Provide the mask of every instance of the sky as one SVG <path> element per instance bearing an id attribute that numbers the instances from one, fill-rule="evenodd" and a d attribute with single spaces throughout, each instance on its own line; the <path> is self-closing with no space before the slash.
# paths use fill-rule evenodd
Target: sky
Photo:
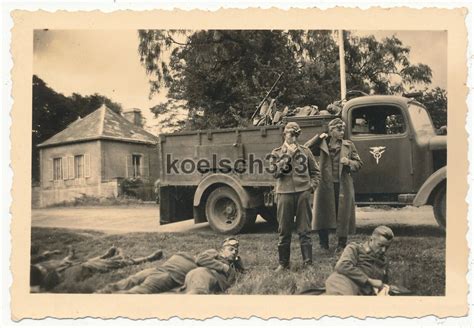
<path id="1" fill-rule="evenodd" d="M 140 63 L 138 51 L 138 34 L 136 30 L 36 30 L 34 36 L 33 71 L 53 89 L 67 96 L 74 92 L 83 95 L 98 93 L 106 96 L 122 105 L 124 109 L 131 108 L 140 108 L 148 123 L 147 125 L 151 125 L 154 119 L 149 109 L 158 103 L 162 102 L 167 98 L 164 91 L 149 100 L 149 91 L 148 78 L 144 68 Z M 411 48 L 410 59 L 412 63 L 423 63 L 429 65 L 433 71 L 432 85 L 447 89 L 447 33 L 442 31 L 354 31 L 358 36 L 373 34 L 378 39 L 392 35 L 396 35 L 403 43 Z"/>

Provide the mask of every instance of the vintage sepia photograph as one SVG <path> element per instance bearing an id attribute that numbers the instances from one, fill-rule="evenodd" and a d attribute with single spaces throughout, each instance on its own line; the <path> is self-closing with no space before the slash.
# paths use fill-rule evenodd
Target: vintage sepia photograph
<path id="1" fill-rule="evenodd" d="M 182 12 L 58 13 L 17 13 L 13 32 L 14 82 L 13 141 L 13 169 L 15 173 L 12 237 L 13 308 L 16 318 L 71 317 L 183 318 L 240 317 L 314 318 L 328 315 L 364 317 L 439 315 L 458 315 L 466 310 L 467 226 L 466 137 L 461 129 L 465 116 L 463 51 L 462 11 L 424 10 L 423 20 L 414 19 L 418 12 L 410 9 L 378 10 L 372 25 L 363 22 L 372 11 L 341 10 L 327 11 L 221 11 L 217 13 Z M 353 23 L 344 26 L 331 23 L 346 14 L 353 16 Z M 443 23 L 431 19 L 440 13 L 445 14 Z M 407 24 L 396 23 L 404 16 Z"/>
<path id="2" fill-rule="evenodd" d="M 226 294 L 433 295 L 445 295 L 446 160 L 447 148 L 447 31 L 271 30 L 66 30 L 43 29 L 34 31 L 32 91 L 32 221 L 30 285 L 33 293 L 171 293 Z"/>

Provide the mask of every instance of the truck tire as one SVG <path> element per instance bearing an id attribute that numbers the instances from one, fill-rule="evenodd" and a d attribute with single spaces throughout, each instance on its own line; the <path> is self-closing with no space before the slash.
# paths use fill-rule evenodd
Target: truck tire
<path id="1" fill-rule="evenodd" d="M 433 204 L 433 209 L 435 218 L 440 228 L 444 230 L 446 229 L 446 184 L 444 184 L 438 188 L 434 197 Z"/>
<path id="2" fill-rule="evenodd" d="M 255 209 L 245 209 L 243 206 L 239 196 L 232 188 L 224 186 L 225 187 L 220 187 L 211 192 L 208 196 L 205 209 L 208 222 L 213 230 L 222 234 L 237 234 L 250 226 L 255 222 L 257 213 Z"/>

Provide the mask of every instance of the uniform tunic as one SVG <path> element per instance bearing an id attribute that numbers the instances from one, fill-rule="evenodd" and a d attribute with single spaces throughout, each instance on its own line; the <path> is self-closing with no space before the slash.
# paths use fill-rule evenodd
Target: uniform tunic
<path id="1" fill-rule="evenodd" d="M 340 156 L 341 142 L 336 142 L 332 147 L 330 142 L 328 142 L 330 155 L 332 164 L 332 176 L 334 184 L 339 182 L 339 174 Z"/>
<path id="2" fill-rule="evenodd" d="M 301 192 L 317 188 L 320 177 L 319 167 L 310 150 L 306 147 L 298 144 L 296 149 L 293 154 L 289 149 L 288 145 L 284 144 L 280 147 L 276 148 L 272 151 L 272 163 L 274 170 L 273 175 L 277 180 L 275 190 L 277 194 Z"/>
<path id="3" fill-rule="evenodd" d="M 165 262 L 157 267 L 143 270 L 131 276 L 116 283 L 107 285 L 101 292 L 125 293 L 130 294 L 140 294 L 163 293 L 184 285 L 190 287 L 185 290 L 193 290 L 194 293 L 208 294 L 226 290 L 234 281 L 235 277 L 237 264 L 220 257 L 217 250 L 211 249 L 198 254 L 195 259 L 190 253 L 182 252 L 176 253 Z"/>
<path id="4" fill-rule="evenodd" d="M 374 293 L 372 287 L 368 282 L 368 278 L 380 280 L 387 283 L 388 277 L 388 262 L 384 256 L 378 256 L 372 252 L 367 243 L 362 244 L 356 243 L 350 243 L 344 250 L 335 267 L 335 271 L 330 275 L 326 281 L 326 293 L 329 295 L 371 295 Z"/>
<path id="5" fill-rule="evenodd" d="M 320 177 L 319 167 L 312 153 L 307 147 L 297 144 L 294 153 L 290 149 L 286 143 L 280 147 L 276 148 L 272 151 L 272 162 L 274 170 L 273 174 L 276 179 L 277 207 L 277 217 L 279 228 L 279 247 L 289 247 L 291 243 L 291 238 L 293 222 L 296 222 L 296 231 L 299 235 L 301 245 L 312 245 L 309 235 L 311 228 L 311 191 L 316 189 L 319 183 Z"/>
<path id="6" fill-rule="evenodd" d="M 211 249 L 199 254 L 196 259 L 197 268 L 189 272 L 186 278 L 184 290 L 185 289 L 187 293 L 200 294 L 211 294 L 224 292 L 226 290 L 234 283 L 238 272 L 243 272 L 243 268 L 240 256 L 234 261 L 230 261 L 220 256 L 218 250 Z"/>

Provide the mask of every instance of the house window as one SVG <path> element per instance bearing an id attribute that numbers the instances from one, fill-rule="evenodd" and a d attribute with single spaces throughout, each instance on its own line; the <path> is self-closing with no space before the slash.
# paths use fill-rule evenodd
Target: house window
<path id="1" fill-rule="evenodd" d="M 141 174 L 142 170 L 142 164 L 141 155 L 138 155 L 134 154 L 133 156 L 132 154 L 132 159 L 133 175 L 134 179 L 135 177 L 139 177 L 143 174 Z"/>
<path id="2" fill-rule="evenodd" d="M 84 155 L 77 155 L 75 156 L 74 157 L 74 166 L 75 178 L 83 178 L 84 176 Z"/>
<path id="3" fill-rule="evenodd" d="M 62 167 L 62 158 L 54 158 L 53 161 L 53 180 L 57 181 L 58 180 L 62 180 L 63 176 Z"/>

